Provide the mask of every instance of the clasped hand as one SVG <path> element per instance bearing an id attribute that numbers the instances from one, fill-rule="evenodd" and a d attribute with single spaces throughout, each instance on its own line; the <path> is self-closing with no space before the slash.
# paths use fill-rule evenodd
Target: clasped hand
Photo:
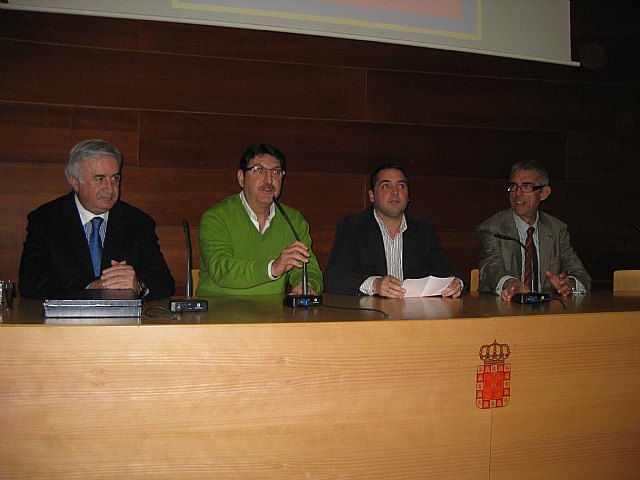
<path id="1" fill-rule="evenodd" d="M 126 261 L 119 262 L 115 260 L 111 260 L 111 267 L 103 270 L 101 276 L 90 284 L 89 287 L 93 289 L 132 289 L 140 294 L 139 290 L 138 283 L 135 271 L 131 265 L 127 265 Z"/>

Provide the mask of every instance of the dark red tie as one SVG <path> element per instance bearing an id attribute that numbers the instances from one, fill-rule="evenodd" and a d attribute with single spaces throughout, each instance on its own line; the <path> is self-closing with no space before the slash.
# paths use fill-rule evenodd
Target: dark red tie
<path id="1" fill-rule="evenodd" d="M 524 283 L 530 287 L 532 292 L 534 292 L 538 290 L 537 282 L 538 258 L 533 238 L 535 227 L 529 227 L 527 231 L 527 236 L 525 244 L 525 254 L 524 277 L 523 279 Z M 533 286 L 532 283 L 532 278 L 533 280 Z"/>

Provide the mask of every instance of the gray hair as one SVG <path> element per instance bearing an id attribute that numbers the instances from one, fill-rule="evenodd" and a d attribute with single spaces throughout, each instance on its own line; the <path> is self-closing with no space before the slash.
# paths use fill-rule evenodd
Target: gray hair
<path id="1" fill-rule="evenodd" d="M 71 177 L 75 177 L 80 182 L 82 182 L 80 167 L 83 161 L 90 158 L 109 156 L 117 160 L 119 169 L 122 169 L 122 154 L 117 148 L 105 140 L 97 139 L 88 139 L 80 142 L 72 148 L 69 154 L 65 172 L 69 185 L 72 185 L 71 181 Z"/>
<path id="2" fill-rule="evenodd" d="M 538 175 L 541 185 L 549 185 L 549 176 L 547 170 L 538 162 L 534 160 L 524 160 L 519 162 L 512 166 L 510 174 L 510 181 L 517 172 L 523 170 L 530 170 L 535 171 Z"/>

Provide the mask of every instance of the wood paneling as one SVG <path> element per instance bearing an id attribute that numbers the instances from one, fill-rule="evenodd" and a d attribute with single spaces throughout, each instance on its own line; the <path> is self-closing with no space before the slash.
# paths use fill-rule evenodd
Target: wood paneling
<path id="1" fill-rule="evenodd" d="M 129 110 L 95 109 L 76 107 L 18 103 L 0 101 L 0 162 L 14 162 L 36 164 L 65 164 L 69 151 L 73 145 L 81 140 L 89 138 L 102 138 L 113 143 L 123 153 L 126 165 L 136 166 L 137 162 L 137 141 L 138 119 L 137 112 Z"/>
<path id="2" fill-rule="evenodd" d="M 635 186 L 640 180 L 640 135 L 569 133 L 567 139 L 567 180 L 590 181 L 604 184 L 606 188 L 619 188 L 635 192 L 639 192 Z M 612 163 L 616 168 L 608 168 Z"/>
<path id="3" fill-rule="evenodd" d="M 365 73 L 361 70 L 328 66 L 313 66 L 242 61 L 136 52 L 121 50 L 107 50 L 37 44 L 2 40 L 0 50 L 6 68 L 12 72 L 12 79 L 3 90 L 3 97 L 7 100 L 107 107 L 246 114 L 269 116 L 292 116 L 316 118 L 332 118 L 363 119 L 365 114 Z"/>
<path id="4" fill-rule="evenodd" d="M 176 320 L 142 317 L 140 325 L 44 325 L 38 301 L 20 301 L 0 329 L 0 478 L 96 479 L 105 477 L 136 478 L 294 479 L 307 478 L 376 479 L 565 480 L 637 479 L 640 459 L 637 453 L 640 434 L 640 315 L 638 297 L 619 297 L 603 292 L 567 299 L 567 313 L 558 301 L 536 306 L 507 303 L 489 295 L 475 293 L 458 299 L 414 298 L 404 300 L 324 295 L 326 305 L 378 308 L 389 313 L 390 319 L 377 318 L 373 312 L 332 309 L 287 309 L 278 295 L 247 299 L 212 298 L 207 313 L 182 315 Z M 475 400 L 479 348 L 494 341 L 509 346 L 510 400 L 503 408 L 479 409 Z"/>
<path id="5" fill-rule="evenodd" d="M 184 269 L 180 221 L 186 216 L 195 229 L 202 210 L 237 189 L 235 173 L 240 155 L 250 145 L 262 140 L 280 147 L 289 161 L 283 201 L 301 210 L 309 219 L 320 264 L 325 265 L 338 217 L 367 205 L 367 178 L 377 165 L 386 161 L 404 164 L 412 177 L 411 212 L 432 219 L 454 264 L 463 273 L 476 265 L 476 224 L 508 205 L 504 187 L 511 164 L 528 157 L 542 161 L 550 171 L 554 193 L 542 208 L 568 223 L 574 244 L 598 285 L 610 286 L 612 265 L 640 269 L 635 232 L 629 222 L 640 223 L 635 211 L 639 203 L 637 158 L 640 153 L 640 77 L 633 67 L 640 55 L 628 38 L 638 37 L 634 10 L 573 2 L 572 9 L 574 59 L 584 61 L 581 68 L 407 46 L 273 32 L 135 20 L 3 10 L 0 25 L 0 52 L 3 86 L 0 92 L 0 164 L 10 179 L 8 190 L 3 177 L 4 219 L 0 254 L 0 272 L 15 275 L 28 210 L 66 190 L 62 169 L 69 149 L 82 138 L 99 137 L 113 142 L 125 154 L 124 198 L 150 212 L 158 222 L 162 244 L 175 269 Z M 32 165 L 35 170 L 16 171 L 16 165 Z"/>
<path id="6" fill-rule="evenodd" d="M 2 9 L 1 37 L 18 39 L 27 41 L 104 48 L 133 50 L 140 48 L 140 21 L 94 16 L 82 16 L 42 13 Z"/>
<path id="7" fill-rule="evenodd" d="M 510 129 L 545 130 L 559 130 L 566 127 L 568 107 L 568 87 L 564 84 L 553 82 L 539 82 L 490 78 L 377 71 L 368 71 L 368 118 L 373 121 L 465 126 Z"/>
<path id="8" fill-rule="evenodd" d="M 554 177 L 565 178 L 564 165 L 566 154 L 565 133 L 474 129 L 470 128 L 362 122 L 280 118 L 266 119 L 261 117 L 159 112 L 142 112 L 140 122 L 140 166 L 172 167 L 177 160 L 186 168 L 235 168 L 244 149 L 257 141 L 266 141 L 275 145 L 283 151 L 288 160 L 288 171 L 301 171 L 369 174 L 382 162 L 405 164 L 411 175 L 450 177 L 502 178 L 507 174 L 512 164 L 520 160 L 531 158 L 545 158 Z"/>
<path id="9" fill-rule="evenodd" d="M 392 44 L 246 29 L 202 26 L 188 24 L 87 17 L 16 11 L 3 11 L 2 30 L 7 38 L 50 43 L 171 53 L 182 55 L 191 55 L 264 61 L 374 68 L 516 78 L 561 79 L 566 77 L 566 68 L 558 65 L 497 57 Z"/>
<path id="10" fill-rule="evenodd" d="M 0 400 L 0 476 L 95 478 L 116 475 L 129 478 L 297 479 L 301 478 L 394 479 L 437 478 L 488 479 L 492 414 L 474 406 L 476 355 L 496 320 L 478 318 L 422 321 L 347 322 L 247 325 L 177 325 L 148 327 L 70 326 L 60 327 L 2 326 L 0 331 L 2 396 Z M 273 308 L 283 311 L 280 299 Z"/>

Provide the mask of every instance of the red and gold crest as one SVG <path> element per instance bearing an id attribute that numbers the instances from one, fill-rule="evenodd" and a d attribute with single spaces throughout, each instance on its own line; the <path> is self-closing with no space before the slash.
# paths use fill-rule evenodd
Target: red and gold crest
<path id="1" fill-rule="evenodd" d="M 476 379 L 476 406 L 481 409 L 496 408 L 507 406 L 510 400 L 510 393 L 511 365 L 505 362 L 510 354 L 510 347 L 506 344 L 498 344 L 495 339 L 493 344 L 482 346 L 479 351 L 479 357 L 485 364 L 477 366 Z"/>

